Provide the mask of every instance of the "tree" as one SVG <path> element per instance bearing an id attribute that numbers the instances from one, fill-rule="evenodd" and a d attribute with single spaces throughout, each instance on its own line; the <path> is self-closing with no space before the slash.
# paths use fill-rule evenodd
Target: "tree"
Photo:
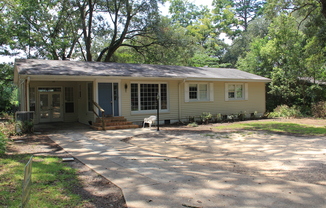
<path id="1" fill-rule="evenodd" d="M 158 0 L 149 1 L 145 0 L 84 0 L 80 1 L 68 0 L 16 0 L 5 6 L 5 11 L 10 15 L 6 20 L 10 21 L 14 27 L 9 30 L 14 34 L 12 37 L 14 41 L 10 45 L 12 49 L 24 50 L 28 57 L 37 57 L 53 59 L 61 59 L 72 58 L 73 54 L 79 54 L 86 61 L 110 61 L 111 57 L 119 47 L 128 47 L 137 48 L 146 47 L 152 44 L 158 44 L 154 38 L 148 45 L 133 45 L 133 40 L 137 37 L 156 37 L 155 33 L 158 32 L 157 25 L 160 20 L 158 9 L 158 4 L 162 1 Z M 93 50 L 94 42 L 99 40 L 104 41 L 102 47 Z M 0 29 L 7 29 L 3 27 Z"/>
<path id="2" fill-rule="evenodd" d="M 276 105 L 280 104 L 309 106 L 314 96 L 313 89 L 317 87 L 317 85 L 303 80 L 312 77 L 320 67 L 313 68 L 310 64 L 317 59 L 316 55 L 311 61 L 310 50 L 312 49 L 312 45 L 306 45 L 307 41 L 307 38 L 303 32 L 298 30 L 298 24 L 295 17 L 288 16 L 283 14 L 275 18 L 269 28 L 267 37 L 255 39 L 251 46 L 250 51 L 246 53 L 245 57 L 240 59 L 238 63 L 240 69 L 259 74 L 273 79 L 269 86 L 269 93 L 272 97 L 269 97 L 269 102 L 273 102 Z M 318 48 L 319 53 L 321 52 Z"/>
<path id="3" fill-rule="evenodd" d="M 326 16 L 326 0 L 267 0 L 267 14 L 271 17 L 280 13 L 281 12 L 285 13 L 283 12 L 291 13 L 296 11 L 300 11 L 302 16 L 306 18 L 315 11 L 317 11 L 321 13 L 325 18 Z"/>
<path id="4" fill-rule="evenodd" d="M 137 37 L 146 37 L 151 38 L 153 33 L 157 32 L 156 26 L 160 20 L 158 9 L 158 1 L 134 0 L 117 0 L 111 1 L 107 0 L 100 5 L 103 12 L 107 13 L 111 22 L 107 25 L 112 25 L 110 32 L 108 41 L 108 45 L 102 49 L 98 57 L 97 56 L 97 61 L 104 61 L 108 62 L 112 57 L 115 51 L 120 47 L 130 47 L 136 49 L 149 46 L 157 43 L 155 39 L 149 43 L 145 45 L 141 45 L 131 44 L 137 42 L 131 42 Z M 124 43 L 124 41 L 129 41 L 128 43 Z"/>
<path id="5" fill-rule="evenodd" d="M 17 98 L 17 90 L 13 83 L 13 64 L 0 64 L 0 74 L 1 78 L 0 83 L 0 112 L 6 112 L 11 111 L 13 106 L 17 106 L 18 103 Z"/>
<path id="6" fill-rule="evenodd" d="M 44 0 L 37 1 L 33 0 L 27 0 L 21 1 L 17 0 L 8 6 L 8 12 L 10 15 L 12 26 L 11 30 L 13 34 L 12 39 L 16 42 L 12 42 L 10 45 L 12 49 L 18 49 L 24 51 L 27 57 L 45 57 L 51 59 L 63 59 L 70 58 L 74 49 L 75 44 L 78 38 L 78 29 L 75 16 L 70 0 L 52 0 L 54 1 Z"/>
<path id="7" fill-rule="evenodd" d="M 258 37 L 258 39 L 263 38 L 267 35 L 268 35 L 268 28 L 271 22 L 271 21 L 263 17 L 257 17 L 257 18 L 251 21 L 248 26 L 247 30 L 242 32 L 240 36 L 234 39 L 231 46 L 229 46 L 227 51 L 221 60 L 225 63 L 229 63 L 231 66 L 235 67 L 239 58 L 243 58 L 243 57 L 246 53 L 246 52 L 251 50 L 250 46 L 252 42 L 253 44 L 252 50 L 256 50 L 258 46 L 259 49 L 259 43 L 254 43 Z"/>
<path id="8" fill-rule="evenodd" d="M 214 0 L 213 3 L 214 8 L 213 12 L 215 15 L 214 19 L 216 26 L 229 36 L 229 37 L 233 39 L 239 35 L 242 31 L 246 31 L 248 27 L 250 21 L 254 20 L 258 16 L 262 15 L 263 7 L 266 1 L 260 0 Z"/>
<path id="9" fill-rule="evenodd" d="M 179 23 L 182 27 L 186 27 L 198 21 L 203 18 L 209 13 L 209 9 L 205 6 L 197 6 L 196 4 L 192 3 L 187 0 L 169 0 L 170 4 L 169 9 L 169 13 L 171 14 L 172 24 Z"/>

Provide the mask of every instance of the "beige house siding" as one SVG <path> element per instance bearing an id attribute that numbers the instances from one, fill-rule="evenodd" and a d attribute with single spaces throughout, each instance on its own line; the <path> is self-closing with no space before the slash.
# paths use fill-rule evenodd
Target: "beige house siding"
<path id="1" fill-rule="evenodd" d="M 121 116 L 123 116 L 130 121 L 139 124 L 142 122 L 145 117 L 149 117 L 151 115 L 156 115 L 156 111 L 152 111 L 151 113 L 141 112 L 132 112 L 130 98 L 131 97 L 130 90 L 131 83 L 168 83 L 168 112 L 160 112 L 160 123 L 164 123 L 165 120 L 170 120 L 170 122 L 175 122 L 179 120 L 187 120 L 191 116 L 199 116 L 204 112 L 209 112 L 213 114 L 221 113 L 222 114 L 234 114 L 246 111 L 248 115 L 256 111 L 262 115 L 265 111 L 265 83 L 260 83 L 252 82 L 254 83 L 235 82 L 242 84 L 247 84 L 248 90 L 247 89 L 248 96 L 248 100 L 225 101 L 225 84 L 230 82 L 188 82 L 191 83 L 205 83 L 213 87 L 213 97 L 213 101 L 207 101 L 185 102 L 185 83 L 181 80 L 174 80 L 170 81 L 162 79 L 157 81 L 137 80 L 121 80 L 120 85 Z"/>
<path id="2" fill-rule="evenodd" d="M 188 120 L 189 116 L 199 117 L 204 112 L 209 112 L 216 115 L 217 113 L 226 114 L 235 114 L 245 110 L 248 114 L 256 111 L 260 114 L 265 113 L 265 83 L 255 82 L 236 82 L 242 84 L 246 84 L 248 88 L 248 100 L 225 101 L 225 92 L 226 82 L 215 82 L 186 81 L 182 80 L 162 78 L 155 81 L 149 81 L 145 79 L 133 79 L 107 80 L 103 79 L 93 82 L 93 88 L 94 100 L 98 100 L 97 89 L 98 82 L 114 82 L 119 83 L 119 103 L 120 116 L 124 116 L 128 120 L 140 125 L 144 118 L 152 115 L 156 115 L 156 111 L 146 112 L 131 112 L 131 83 L 166 83 L 168 90 L 168 112 L 160 112 L 160 123 L 164 123 L 166 119 L 172 123 L 181 120 Z M 88 94 L 87 84 L 92 82 L 90 81 L 73 81 L 69 82 L 61 81 L 50 82 L 30 81 L 30 89 L 35 91 L 38 100 L 38 96 L 37 87 L 62 87 L 62 96 L 63 118 L 63 122 L 71 122 L 78 121 L 87 125 L 89 121 L 94 121 L 95 119 L 94 113 L 88 110 L 88 102 L 87 98 Z M 207 84 L 210 89 L 208 93 L 209 95 L 209 101 L 204 101 L 186 102 L 185 89 L 186 83 L 190 83 Z M 73 87 L 74 99 L 74 113 L 65 113 L 64 104 L 64 91 L 65 87 Z M 36 106 L 36 117 L 37 119 L 39 114 L 38 107 L 40 106 Z M 35 123 L 39 123 L 38 119 Z M 209 92 L 213 89 L 212 93 Z"/>
<path id="3" fill-rule="evenodd" d="M 246 111 L 247 114 L 257 112 L 262 115 L 265 111 L 265 83 L 254 83 L 235 82 L 241 84 L 247 84 L 248 90 L 248 100 L 225 101 L 225 83 L 236 83 L 234 82 L 196 82 L 199 83 L 212 83 L 214 87 L 214 101 L 202 101 L 186 102 L 184 98 L 185 94 L 185 89 L 184 84 L 181 90 L 181 95 L 183 98 L 181 102 L 181 119 L 187 119 L 191 116 L 200 116 L 204 112 L 209 112 L 214 115 L 219 114 L 234 114 Z"/>
<path id="4" fill-rule="evenodd" d="M 171 81 L 164 79 L 156 81 L 140 80 L 122 80 L 121 83 L 121 100 L 122 116 L 123 116 L 130 121 L 140 124 L 144 119 L 144 118 L 148 117 L 152 115 L 156 115 L 156 110 L 148 113 L 146 112 L 132 112 L 131 109 L 131 94 L 130 89 L 131 83 L 165 83 L 167 84 L 168 92 L 168 111 L 166 112 L 161 112 L 160 115 L 160 123 L 164 123 L 164 120 L 173 120 L 170 122 L 177 121 L 178 119 L 178 85 L 179 81 Z M 125 84 L 127 84 L 127 90 L 125 90 Z"/>

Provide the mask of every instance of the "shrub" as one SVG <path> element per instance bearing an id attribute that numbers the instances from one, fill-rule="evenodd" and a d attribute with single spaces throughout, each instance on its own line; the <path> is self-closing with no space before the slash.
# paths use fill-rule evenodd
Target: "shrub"
<path id="1" fill-rule="evenodd" d="M 246 118 L 246 111 L 240 111 L 242 112 L 238 113 L 238 118 L 240 121 L 244 121 Z"/>
<path id="2" fill-rule="evenodd" d="M 212 119 L 212 114 L 208 112 L 203 112 L 200 117 L 202 122 L 207 124 L 210 119 Z"/>
<path id="3" fill-rule="evenodd" d="M 5 135 L 1 130 L 0 132 L 0 154 L 4 154 L 6 150 L 7 140 L 6 136 Z"/>
<path id="4" fill-rule="evenodd" d="M 213 123 L 214 122 L 221 122 L 222 120 L 222 115 L 219 113 L 218 113 L 214 116 L 212 116 Z"/>
<path id="5" fill-rule="evenodd" d="M 326 116 L 326 102 L 324 101 L 320 101 L 320 102 L 313 104 L 311 109 L 312 113 L 313 116 L 317 118 L 325 118 Z"/>
<path id="6" fill-rule="evenodd" d="M 198 124 L 195 122 L 191 123 L 190 123 L 186 126 L 191 127 L 198 127 Z"/>
<path id="7" fill-rule="evenodd" d="M 283 117 L 288 118 L 292 117 L 296 118 L 298 117 L 302 117 L 302 115 L 300 111 L 296 106 L 290 107 L 286 105 L 279 105 L 281 106 L 277 106 L 272 113 L 270 113 L 268 117 L 272 118 L 277 117 Z"/>

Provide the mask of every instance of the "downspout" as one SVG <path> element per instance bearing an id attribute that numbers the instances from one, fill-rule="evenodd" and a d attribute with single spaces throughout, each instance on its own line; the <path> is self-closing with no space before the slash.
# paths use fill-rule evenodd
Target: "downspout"
<path id="1" fill-rule="evenodd" d="M 182 118 L 181 113 L 181 84 L 184 84 L 186 80 L 185 79 L 181 82 L 179 82 L 179 87 L 178 85 L 179 89 L 179 95 L 178 110 L 178 119 L 180 123 L 181 121 L 181 116 Z"/>
<path id="2" fill-rule="evenodd" d="M 26 86 L 26 111 L 29 111 L 30 107 L 29 98 L 29 96 L 30 92 L 29 94 L 30 88 L 29 90 L 30 81 L 30 77 L 27 77 Z"/>

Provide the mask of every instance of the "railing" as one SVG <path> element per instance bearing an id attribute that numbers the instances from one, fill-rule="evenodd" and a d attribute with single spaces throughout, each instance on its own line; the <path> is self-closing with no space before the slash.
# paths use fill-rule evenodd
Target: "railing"
<path id="1" fill-rule="evenodd" d="M 96 103 L 93 99 L 92 101 L 93 105 L 97 108 L 98 108 L 101 113 L 101 116 L 97 114 L 95 110 L 94 111 L 94 107 L 92 111 L 93 111 L 93 112 L 97 117 L 98 118 L 101 120 L 102 124 L 102 127 L 104 131 L 105 129 L 105 124 L 104 117 L 105 113 L 104 109 L 101 108 L 98 103 Z"/>

